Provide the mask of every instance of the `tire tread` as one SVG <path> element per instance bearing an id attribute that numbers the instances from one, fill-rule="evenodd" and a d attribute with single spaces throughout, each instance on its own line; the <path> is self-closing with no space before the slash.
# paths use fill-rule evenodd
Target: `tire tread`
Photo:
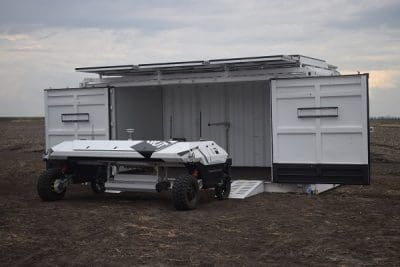
<path id="1" fill-rule="evenodd" d="M 51 180 L 55 177 L 62 175 L 60 170 L 58 169 L 49 169 L 45 171 L 39 176 L 39 177 L 37 185 L 37 189 L 39 197 L 44 201 L 55 201 L 60 200 L 64 197 L 66 190 L 60 193 L 58 193 L 50 191 L 50 186 Z"/>
<path id="2" fill-rule="evenodd" d="M 196 208 L 198 197 L 199 190 L 196 178 L 190 175 L 182 175 L 175 180 L 172 190 L 172 196 L 175 208 L 178 210 L 191 210 Z M 188 191 L 190 187 L 192 182 L 196 183 L 196 198 L 194 201 L 188 202 L 186 196 L 186 192 Z"/>

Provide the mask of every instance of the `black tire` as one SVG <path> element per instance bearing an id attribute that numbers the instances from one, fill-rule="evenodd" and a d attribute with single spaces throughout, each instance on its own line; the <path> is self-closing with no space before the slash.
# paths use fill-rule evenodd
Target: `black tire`
<path id="1" fill-rule="evenodd" d="M 91 184 L 92 191 L 96 194 L 102 194 L 104 193 L 106 189 L 105 188 L 105 184 L 104 180 L 100 179 L 96 179 L 92 181 Z"/>
<path id="2" fill-rule="evenodd" d="M 99 167 L 97 170 L 96 176 L 92 178 L 91 185 L 92 191 L 96 194 L 101 194 L 105 193 L 106 188 L 105 187 L 105 183 L 107 179 L 107 173 L 106 169 Z"/>
<path id="3" fill-rule="evenodd" d="M 64 196 L 66 192 L 66 188 L 61 192 L 56 192 L 54 188 L 54 183 L 55 181 L 63 176 L 61 170 L 57 169 L 48 169 L 41 174 L 38 180 L 37 189 L 38 193 L 40 197 L 43 201 L 54 201 L 61 200 Z"/>
<path id="4" fill-rule="evenodd" d="M 228 198 L 231 190 L 231 180 L 228 174 L 224 174 L 224 176 L 220 184 L 217 184 L 215 187 L 215 197 L 219 200 L 223 200 Z"/>
<path id="5" fill-rule="evenodd" d="M 173 185 L 172 192 L 172 196 L 174 205 L 177 210 L 191 210 L 196 208 L 198 202 L 199 196 L 199 187 L 197 179 L 191 175 L 182 175 L 176 179 Z"/>

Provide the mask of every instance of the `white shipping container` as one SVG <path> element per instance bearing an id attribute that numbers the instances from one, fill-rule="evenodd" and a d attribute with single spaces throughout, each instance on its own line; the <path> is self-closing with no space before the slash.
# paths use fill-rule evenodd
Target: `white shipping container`
<path id="1" fill-rule="evenodd" d="M 46 148 L 65 140 L 78 139 L 128 139 L 126 129 L 135 128 L 134 139 L 167 139 L 176 138 L 190 141 L 202 139 L 213 140 L 228 151 L 233 161 L 233 176 L 269 179 L 274 182 L 289 183 L 369 184 L 368 89 L 368 74 L 340 75 L 336 68 L 322 60 L 297 55 L 223 59 L 204 61 L 178 62 L 135 65 L 77 68 L 81 72 L 97 74 L 99 78 L 86 78 L 79 88 L 45 89 L 46 137 Z"/>

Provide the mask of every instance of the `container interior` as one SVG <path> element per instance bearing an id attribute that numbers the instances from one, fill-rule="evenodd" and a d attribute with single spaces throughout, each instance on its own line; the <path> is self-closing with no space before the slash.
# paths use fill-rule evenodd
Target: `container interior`
<path id="1" fill-rule="evenodd" d="M 119 87 L 115 89 L 114 107 L 115 125 L 115 130 L 113 139 L 122 140 L 128 139 L 128 134 L 125 129 L 134 129 L 133 139 L 142 140 L 160 140 L 164 139 L 163 130 L 163 106 L 162 89 L 159 87 Z"/>
<path id="2" fill-rule="evenodd" d="M 190 141 L 203 139 L 214 141 L 228 151 L 233 160 L 233 165 L 242 171 L 250 167 L 256 172 L 255 176 L 269 176 L 269 172 L 264 167 L 271 167 L 271 118 L 269 81 L 249 81 L 245 82 L 237 82 L 206 84 L 186 84 L 139 87 L 120 87 L 115 89 L 115 134 L 114 139 L 127 139 L 126 128 L 135 128 L 134 139 L 163 139 L 167 140 L 173 138 Z"/>

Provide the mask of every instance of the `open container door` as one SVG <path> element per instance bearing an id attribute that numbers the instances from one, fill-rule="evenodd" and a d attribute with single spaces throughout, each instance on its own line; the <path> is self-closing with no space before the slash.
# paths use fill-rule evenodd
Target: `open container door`
<path id="1" fill-rule="evenodd" d="M 100 140 L 109 139 L 110 126 L 109 121 L 109 88 L 66 88 L 64 89 L 46 89 L 44 95 L 45 107 L 46 149 L 51 147 L 64 141 L 77 139 Z"/>
<path id="2" fill-rule="evenodd" d="M 356 75 L 328 76 L 280 79 L 271 80 L 272 131 L 273 141 L 273 166 L 272 170 L 273 182 L 282 183 L 309 183 L 332 184 L 369 184 L 369 131 L 368 122 L 369 118 L 368 99 L 368 74 Z"/>

